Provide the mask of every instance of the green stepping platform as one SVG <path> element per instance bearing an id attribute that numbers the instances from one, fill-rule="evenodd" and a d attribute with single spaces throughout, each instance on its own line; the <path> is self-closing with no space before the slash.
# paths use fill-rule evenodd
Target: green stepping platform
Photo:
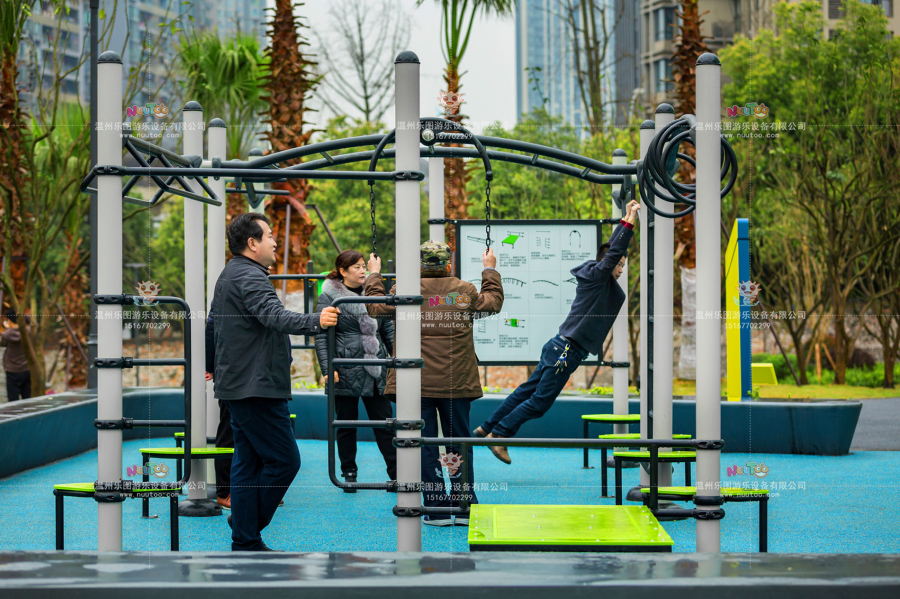
<path id="1" fill-rule="evenodd" d="M 72 492 L 91 493 L 95 492 L 94 482 L 89 482 L 87 483 L 78 483 L 58 484 L 53 487 L 55 490 Z M 172 489 L 134 489 L 133 493 L 162 492 L 172 492 Z"/>
<path id="2" fill-rule="evenodd" d="M 599 439 L 624 440 L 637 440 L 641 439 L 640 433 L 628 433 L 624 434 L 607 434 L 598 436 Z M 673 434 L 671 439 L 691 439 L 691 435 L 687 434 Z"/>
<path id="3" fill-rule="evenodd" d="M 191 456 L 207 457 L 221 455 L 229 455 L 234 453 L 234 448 L 193 448 L 191 452 Z M 142 448 L 138 450 L 142 453 L 150 453 L 161 456 L 171 456 L 176 457 L 184 455 L 184 448 L 165 447 L 167 448 Z"/>
<path id="4" fill-rule="evenodd" d="M 658 459 L 692 459 L 696 458 L 696 452 L 692 451 L 671 451 L 667 452 L 658 452 Z M 617 452 L 613 452 L 613 457 L 621 457 L 634 459 L 636 460 L 641 459 L 650 460 L 650 451 L 619 451 Z"/>
<path id="5" fill-rule="evenodd" d="M 581 418 L 588 421 L 597 422 L 625 423 L 632 422 L 640 422 L 640 415 L 638 414 L 617 415 L 613 414 L 590 414 L 586 415 L 582 415 Z"/>
<path id="6" fill-rule="evenodd" d="M 722 488 L 720 488 L 720 492 L 721 496 L 726 498 L 733 497 L 766 496 L 769 494 L 769 490 L 765 489 Z M 696 493 L 696 487 L 682 487 L 658 487 L 658 493 L 661 495 L 675 495 L 693 497 Z M 641 488 L 641 493 L 650 493 L 650 488 Z"/>
<path id="7" fill-rule="evenodd" d="M 471 506 L 468 541 L 471 551 L 554 551 L 627 552 L 670 552 L 674 543 L 647 507 L 642 506 L 504 505 L 475 504 Z"/>

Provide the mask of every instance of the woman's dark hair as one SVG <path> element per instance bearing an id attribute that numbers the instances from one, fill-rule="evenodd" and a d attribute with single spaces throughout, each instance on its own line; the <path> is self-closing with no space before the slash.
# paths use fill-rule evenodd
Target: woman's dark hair
<path id="1" fill-rule="evenodd" d="M 241 214 L 236 217 L 227 228 L 227 237 L 229 244 L 229 248 L 233 256 L 240 255 L 248 246 L 248 240 L 252 238 L 260 242 L 262 241 L 263 230 L 257 221 L 262 221 L 270 225 L 270 220 L 263 214 L 250 212 Z"/>
<path id="2" fill-rule="evenodd" d="M 346 250 L 337 256 L 335 263 L 335 269 L 326 276 L 327 279 L 344 279 L 340 272 L 341 269 L 349 271 L 350 267 L 356 264 L 359 260 L 364 258 L 363 254 L 355 250 Z"/>
<path id="3" fill-rule="evenodd" d="M 603 243 L 598 249 L 596 261 L 602 261 L 611 246 L 610 243 Z M 623 256 L 623 257 L 627 257 L 627 250 Z"/>

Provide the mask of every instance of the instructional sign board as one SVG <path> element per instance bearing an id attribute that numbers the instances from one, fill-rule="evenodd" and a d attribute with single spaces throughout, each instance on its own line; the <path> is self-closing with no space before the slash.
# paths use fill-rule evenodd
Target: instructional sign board
<path id="1" fill-rule="evenodd" d="M 473 328 L 476 353 L 481 364 L 513 365 L 530 365 L 539 362 L 542 348 L 547 341 L 557 334 L 560 326 L 568 314 L 575 297 L 576 281 L 570 270 L 589 260 L 594 260 L 602 237 L 601 222 L 589 220 L 491 220 L 491 245 L 498 260 L 496 268 L 501 277 L 505 298 L 501 314 L 474 321 Z M 485 220 L 460 220 L 457 225 L 456 273 L 459 278 L 472 283 L 480 290 L 483 269 L 482 256 L 486 246 Z M 598 357 L 591 354 L 584 363 L 597 363 Z"/>

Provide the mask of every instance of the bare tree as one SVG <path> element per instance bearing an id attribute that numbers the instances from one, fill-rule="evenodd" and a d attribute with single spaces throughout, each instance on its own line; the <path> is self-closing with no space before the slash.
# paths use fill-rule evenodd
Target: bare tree
<path id="1" fill-rule="evenodd" d="M 379 3 L 350 0 L 337 0 L 329 9 L 329 30 L 334 33 L 326 37 L 314 32 L 317 43 L 316 51 L 321 65 L 324 85 L 320 95 L 324 105 L 336 115 L 347 114 L 349 108 L 358 112 L 364 122 L 379 122 L 393 103 L 393 88 L 394 57 L 408 45 L 410 37 L 410 18 L 401 13 L 396 2 L 383 0 Z"/>
<path id="2" fill-rule="evenodd" d="M 612 35 L 623 15 L 625 0 L 618 0 L 613 3 L 602 0 L 560 0 L 563 14 L 568 30 L 578 87 L 591 135 L 603 134 L 606 124 L 607 103 L 613 103 L 612 97 L 607 99 L 605 95 L 610 88 L 608 80 L 611 76 L 609 54 Z"/>

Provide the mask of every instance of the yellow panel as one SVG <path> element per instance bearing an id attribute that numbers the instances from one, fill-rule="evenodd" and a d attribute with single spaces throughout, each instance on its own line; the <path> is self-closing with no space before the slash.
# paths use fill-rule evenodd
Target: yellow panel
<path id="1" fill-rule="evenodd" d="M 755 363 L 751 365 L 752 373 L 753 383 L 777 385 L 778 383 L 773 363 Z"/>

